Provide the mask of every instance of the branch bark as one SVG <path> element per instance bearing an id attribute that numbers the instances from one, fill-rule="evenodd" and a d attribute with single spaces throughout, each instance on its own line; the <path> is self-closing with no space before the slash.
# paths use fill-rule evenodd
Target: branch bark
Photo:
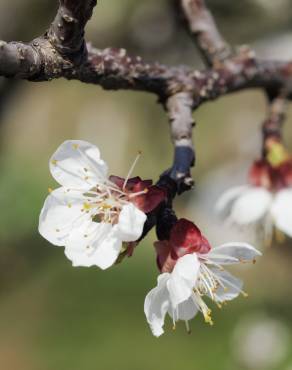
<path id="1" fill-rule="evenodd" d="M 34 74 L 38 72 L 40 68 L 39 64 L 39 56 L 32 46 L 21 43 L 14 42 L 8 43 L 0 40 L 0 75 L 7 77 L 23 78 L 25 79 Z"/>
<path id="2" fill-rule="evenodd" d="M 167 173 L 178 185 L 178 192 L 179 194 L 186 190 L 190 189 L 193 185 L 193 181 L 190 172 L 191 167 L 194 165 L 195 159 L 195 152 L 192 137 L 192 129 L 194 125 L 194 121 L 192 117 L 192 110 L 193 100 L 191 95 L 186 92 L 180 92 L 169 97 L 166 104 L 166 109 L 168 113 L 170 125 L 171 136 L 174 147 L 174 156 L 173 165 Z"/>
<path id="3" fill-rule="evenodd" d="M 207 8 L 204 0 L 179 0 L 179 5 L 181 9 L 186 26 L 189 32 L 194 39 L 201 53 L 203 58 L 208 66 L 211 66 L 221 62 L 231 57 L 231 48 L 221 35 L 210 12 Z"/>
<path id="4" fill-rule="evenodd" d="M 50 41 L 56 50 L 62 55 L 77 63 L 82 61 L 86 54 L 86 50 L 84 38 L 84 29 L 86 24 L 91 17 L 93 9 L 96 4 L 96 0 L 60 0 L 60 5 L 56 16 L 47 33 Z"/>
<path id="5" fill-rule="evenodd" d="M 287 110 L 287 102 L 286 95 L 285 91 L 283 91 L 278 93 L 278 95 L 270 99 L 268 107 L 268 112 L 267 117 L 262 126 L 263 142 L 263 146 L 262 150 L 263 154 L 263 157 L 265 157 L 268 149 L 267 146 L 270 139 L 280 141 L 282 141 L 282 129 L 283 123 L 285 119 Z"/>

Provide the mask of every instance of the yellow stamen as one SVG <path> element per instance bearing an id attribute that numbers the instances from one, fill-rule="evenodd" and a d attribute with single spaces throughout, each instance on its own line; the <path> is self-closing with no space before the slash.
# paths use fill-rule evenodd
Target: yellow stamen
<path id="1" fill-rule="evenodd" d="M 57 161 L 58 162 L 56 159 L 52 159 L 51 162 L 51 164 L 56 165 L 57 165 Z"/>
<path id="2" fill-rule="evenodd" d="M 111 209 L 112 207 L 109 205 L 105 203 L 103 203 L 100 208 L 103 210 Z"/>
<path id="3" fill-rule="evenodd" d="M 91 209 L 91 205 L 89 203 L 85 202 L 84 204 L 83 202 L 83 209 L 88 211 L 89 210 Z"/>
<path id="4" fill-rule="evenodd" d="M 205 322 L 211 326 L 215 325 L 214 324 L 214 321 L 213 323 L 211 316 L 207 315 L 205 315 L 204 318 L 205 318 Z"/>

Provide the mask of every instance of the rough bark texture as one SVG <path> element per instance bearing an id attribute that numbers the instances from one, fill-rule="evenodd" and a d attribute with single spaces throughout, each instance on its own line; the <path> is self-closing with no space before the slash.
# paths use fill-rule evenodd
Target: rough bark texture
<path id="1" fill-rule="evenodd" d="M 179 0 L 179 6 L 180 6 L 185 20 L 190 33 L 193 37 L 204 59 L 209 66 L 219 63 L 227 59 L 231 56 L 231 48 L 225 41 L 217 28 L 212 15 L 205 5 L 205 0 Z"/>

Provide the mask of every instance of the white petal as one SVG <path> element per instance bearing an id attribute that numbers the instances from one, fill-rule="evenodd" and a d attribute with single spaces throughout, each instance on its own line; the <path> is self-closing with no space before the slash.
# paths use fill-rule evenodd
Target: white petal
<path id="1" fill-rule="evenodd" d="M 187 300 L 181 303 L 177 306 L 175 310 L 172 310 L 170 307 L 168 310 L 169 315 L 176 321 L 181 320 L 187 321 L 192 319 L 197 314 L 198 310 L 198 308 L 194 301 L 192 296 L 190 296 Z"/>
<path id="2" fill-rule="evenodd" d="M 273 198 L 271 193 L 267 190 L 263 188 L 258 187 L 254 187 L 247 191 L 237 199 L 235 200 L 231 209 L 230 220 L 240 225 L 244 225 L 258 221 L 265 216 L 271 204 Z"/>
<path id="3" fill-rule="evenodd" d="M 92 257 L 93 256 L 88 255 L 84 252 L 82 250 L 82 252 L 72 248 L 65 247 L 64 253 L 67 258 L 72 262 L 72 266 L 77 267 L 81 266 L 84 267 L 90 267 L 95 265 L 94 261 Z"/>
<path id="4" fill-rule="evenodd" d="M 121 250 L 122 244 L 121 240 L 112 235 L 111 231 L 108 236 L 100 243 L 99 239 L 95 240 L 92 244 L 93 249 L 92 253 L 86 253 L 66 246 L 65 250 L 65 254 L 67 258 L 71 260 L 73 266 L 86 266 L 84 267 L 97 266 L 102 269 L 106 269 L 114 264 Z"/>
<path id="5" fill-rule="evenodd" d="M 182 302 L 188 299 L 192 295 L 192 290 L 196 282 L 198 276 L 200 265 L 196 254 L 188 254 L 178 259 L 173 271 L 167 284 L 170 296 L 170 299 L 173 307 L 175 307 Z"/>
<path id="6" fill-rule="evenodd" d="M 50 159 L 50 170 L 52 175 L 58 183 L 64 186 L 82 189 L 89 189 L 101 182 L 104 182 L 107 171 L 107 166 L 104 161 L 100 157 L 100 152 L 97 147 L 87 142 L 78 140 L 71 140 L 63 142 Z"/>
<path id="7" fill-rule="evenodd" d="M 196 253 L 192 253 L 194 254 L 187 254 L 178 259 L 178 260 L 171 275 L 173 279 L 174 278 L 178 276 L 189 282 L 190 286 L 193 286 L 197 278 L 200 266 L 200 262 L 199 261 Z"/>
<path id="8" fill-rule="evenodd" d="M 223 286 L 220 285 L 216 291 L 215 294 L 216 301 L 221 302 L 234 299 L 235 298 L 242 292 L 243 282 L 228 272 L 224 270 L 222 271 L 216 268 L 215 269 L 211 269 L 214 273 L 220 280 L 221 281 Z"/>
<path id="9" fill-rule="evenodd" d="M 225 211 L 229 212 L 232 202 L 250 188 L 248 185 L 245 185 L 241 186 L 233 187 L 225 191 L 219 198 L 215 205 L 215 210 L 216 212 L 221 213 Z"/>
<path id="10" fill-rule="evenodd" d="M 88 224 L 84 223 L 82 226 L 71 231 L 66 243 L 66 248 L 75 250 L 83 253 L 90 254 L 94 252 L 97 246 L 101 244 L 109 235 L 113 228 L 110 223 L 103 223 L 92 222 Z"/>
<path id="11" fill-rule="evenodd" d="M 39 218 L 39 230 L 40 234 L 54 245 L 63 246 L 65 245 L 66 240 L 72 231 L 82 226 L 84 222 L 87 226 L 91 222 L 90 215 L 84 212 L 81 212 L 84 200 L 79 192 L 71 191 L 62 187 L 53 191 L 46 199 Z"/>
<path id="12" fill-rule="evenodd" d="M 272 205 L 271 212 L 276 227 L 280 230 L 285 233 L 290 237 L 292 237 L 292 189 L 286 189 L 279 192 L 276 196 L 274 201 Z"/>
<path id="13" fill-rule="evenodd" d="M 113 265 L 116 261 L 121 251 L 122 247 L 122 241 L 118 238 L 113 235 L 111 237 L 111 235 L 103 241 L 97 248 L 96 251 L 93 256 L 95 261 L 95 264 L 103 270 L 108 268 Z"/>
<path id="14" fill-rule="evenodd" d="M 122 240 L 128 242 L 132 241 L 136 241 L 141 236 L 146 219 L 146 215 L 131 203 L 123 206 L 123 207 L 120 213 L 118 223 L 116 228 L 118 237 Z"/>
<path id="15" fill-rule="evenodd" d="M 168 310 L 169 306 L 169 296 L 168 291 L 166 287 L 166 284 L 169 278 L 169 273 L 163 273 L 158 278 L 158 283 L 157 287 L 153 288 L 147 295 L 145 299 L 144 306 L 144 310 L 146 317 L 151 329 L 153 334 L 157 337 L 163 334 L 164 332 L 163 328 L 165 316 Z"/>
<path id="16" fill-rule="evenodd" d="M 257 256 L 261 256 L 262 254 L 250 244 L 246 243 L 234 242 L 226 243 L 217 247 L 213 248 L 206 257 L 212 262 L 219 264 L 235 264 L 247 261 L 253 261 Z"/>

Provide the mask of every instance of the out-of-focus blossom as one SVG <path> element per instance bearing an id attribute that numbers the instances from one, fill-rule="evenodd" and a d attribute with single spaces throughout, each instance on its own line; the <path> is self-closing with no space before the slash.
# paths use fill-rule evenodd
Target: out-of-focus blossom
<path id="1" fill-rule="evenodd" d="M 189 331 L 189 322 L 199 311 L 203 314 L 206 322 L 212 325 L 211 311 L 203 299 L 205 295 L 220 307 L 226 301 L 234 299 L 241 293 L 245 294 L 242 289 L 243 282 L 222 268 L 222 265 L 237 264 L 252 261 L 261 254 L 255 248 L 248 244 L 235 242 L 221 245 L 212 249 L 208 241 L 201 233 L 197 226 L 185 219 L 180 219 L 172 228 L 169 240 L 157 241 L 155 245 L 157 252 L 157 262 L 161 273 L 157 280 L 157 286 L 148 293 L 145 300 L 144 309 L 147 320 L 154 335 L 159 336 L 164 333 L 163 328 L 166 312 L 171 316 L 174 326 L 177 321 L 184 320 Z"/>
<path id="2" fill-rule="evenodd" d="M 274 227 L 292 238 L 292 158 L 287 153 L 281 143 L 272 140 L 269 145 L 268 152 L 266 158 L 256 161 L 252 166 L 249 173 L 249 180 L 247 185 L 234 187 L 226 191 L 217 202 L 216 209 L 219 213 L 226 214 L 229 222 L 236 224 L 240 226 L 247 225 L 259 225 L 263 226 L 266 240 L 271 240 L 273 233 Z"/>
<path id="3" fill-rule="evenodd" d="M 158 206 L 165 196 L 164 190 L 152 185 L 152 180 L 143 181 L 138 177 L 124 179 L 116 176 L 107 177 L 107 166 L 100 156 L 99 149 L 88 142 L 75 140 L 64 141 L 53 155 L 50 161 L 50 169 L 52 176 L 62 186 L 50 192 L 41 211 L 39 222 L 39 233 L 54 245 L 65 247 L 65 254 L 72 262 L 74 266 L 91 266 L 95 265 L 103 269 L 110 267 L 117 259 L 123 248 L 123 242 L 134 242 L 140 238 L 146 218 L 146 214 Z"/>

